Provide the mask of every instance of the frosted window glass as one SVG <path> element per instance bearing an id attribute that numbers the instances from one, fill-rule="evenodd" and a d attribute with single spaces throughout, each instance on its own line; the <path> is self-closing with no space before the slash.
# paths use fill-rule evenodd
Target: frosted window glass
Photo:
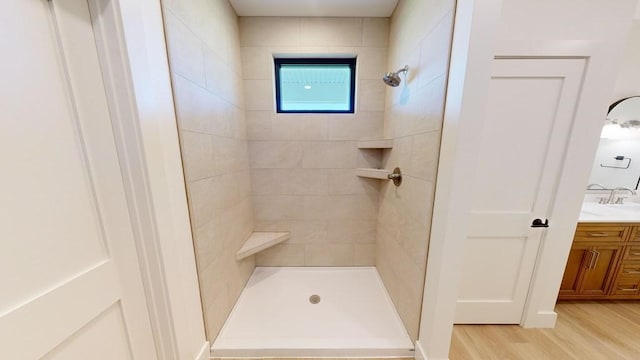
<path id="1" fill-rule="evenodd" d="M 276 65 L 277 77 L 276 97 L 278 101 L 278 112 L 353 112 L 353 90 L 354 83 L 353 64 L 307 64 L 284 63 Z"/>

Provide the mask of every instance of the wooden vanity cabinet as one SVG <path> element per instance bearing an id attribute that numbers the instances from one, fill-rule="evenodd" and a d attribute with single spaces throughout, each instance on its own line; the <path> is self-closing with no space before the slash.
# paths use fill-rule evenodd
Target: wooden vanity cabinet
<path id="1" fill-rule="evenodd" d="M 640 224 L 584 223 L 578 225 L 560 289 L 559 300 L 598 299 L 640 299 Z"/>
<path id="2" fill-rule="evenodd" d="M 618 299 L 640 299 L 640 226 L 634 226 L 629 237 L 629 240 L 624 248 L 624 255 L 620 263 L 615 282 L 611 290 L 611 298 Z"/>

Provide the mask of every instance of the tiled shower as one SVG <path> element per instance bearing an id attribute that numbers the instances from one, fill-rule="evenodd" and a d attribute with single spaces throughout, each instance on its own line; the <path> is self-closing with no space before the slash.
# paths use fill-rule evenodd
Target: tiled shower
<path id="1" fill-rule="evenodd" d="M 194 1 L 162 0 L 177 117 L 207 334 L 213 343 L 255 267 L 375 266 L 412 341 L 417 339 L 432 210 L 455 2 L 451 0 L 401 0 L 390 18 L 238 17 L 227 0 Z M 336 54 L 357 56 L 356 114 L 276 114 L 273 91 L 273 57 L 284 54 L 301 56 Z M 254 231 L 289 231 L 291 235 L 288 241 L 238 262 L 234 254 Z M 397 166 L 403 170 L 403 185 L 396 187 L 390 182 L 356 176 L 356 168 L 384 168 L 390 170 Z M 398 88 L 385 87 L 381 75 L 408 64 L 409 71 Z M 393 149 L 358 149 L 358 140 L 393 138 Z"/>

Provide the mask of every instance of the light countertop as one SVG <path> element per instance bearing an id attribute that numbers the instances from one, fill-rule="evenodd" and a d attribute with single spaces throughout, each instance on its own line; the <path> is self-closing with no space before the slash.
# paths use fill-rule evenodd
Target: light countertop
<path id="1" fill-rule="evenodd" d="M 635 197 L 626 198 L 624 204 L 599 204 L 597 201 L 597 197 L 588 195 L 586 196 L 582 206 L 579 218 L 579 222 L 605 222 L 628 223 L 640 223 L 640 197 Z"/>

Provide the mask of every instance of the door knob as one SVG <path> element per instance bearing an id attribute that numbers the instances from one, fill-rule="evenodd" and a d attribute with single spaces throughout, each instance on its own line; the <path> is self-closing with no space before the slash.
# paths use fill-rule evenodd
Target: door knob
<path id="1" fill-rule="evenodd" d="M 549 227 L 548 223 L 549 223 L 548 219 L 545 219 L 544 223 L 542 220 L 543 219 L 536 218 L 538 219 L 534 219 L 531 226 L 533 228 L 542 227 L 547 228 Z"/>

